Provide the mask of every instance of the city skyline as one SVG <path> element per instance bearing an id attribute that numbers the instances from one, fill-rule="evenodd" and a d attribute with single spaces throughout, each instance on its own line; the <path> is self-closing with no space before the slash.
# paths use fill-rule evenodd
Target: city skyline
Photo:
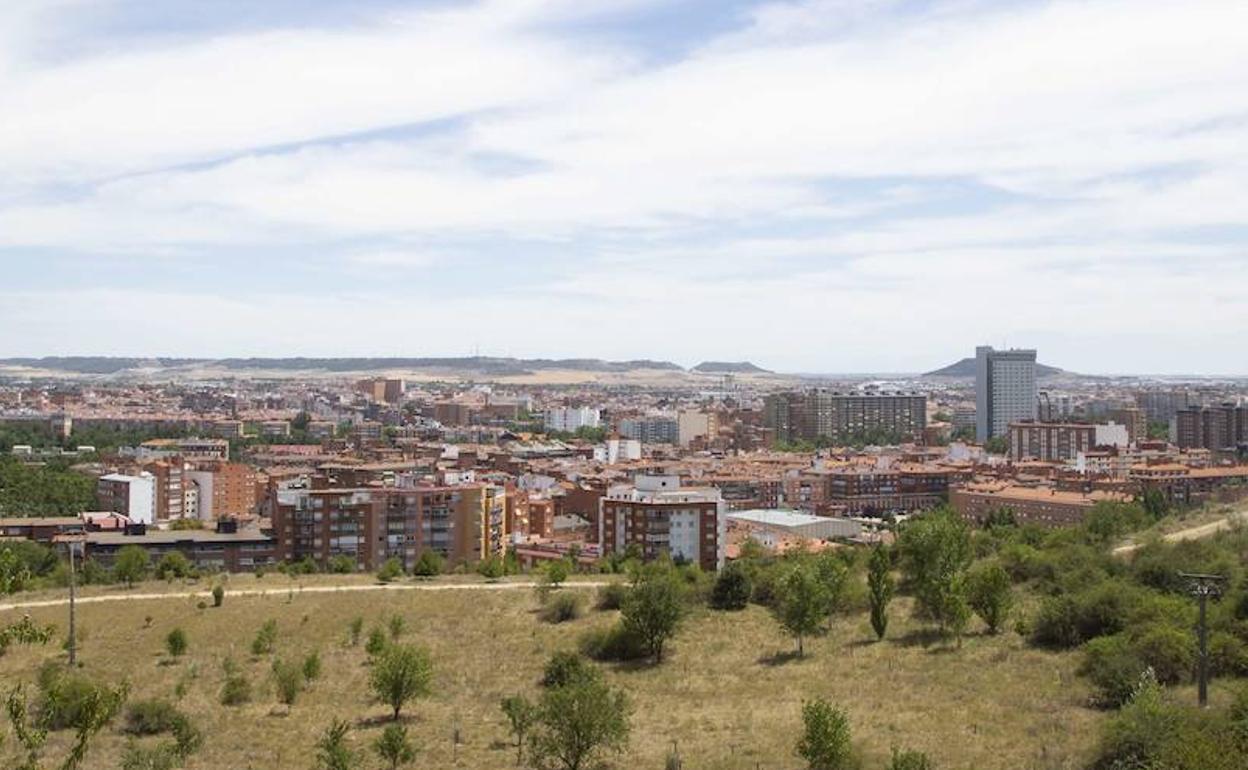
<path id="1" fill-rule="evenodd" d="M 780 372 L 920 372 L 969 356 L 977 344 L 1040 349 L 1042 362 L 1088 374 L 1238 375 L 1227 355 L 1248 323 L 1246 113 L 1248 109 L 1248 5 L 1214 0 L 1049 2 L 708 2 L 568 2 L 161 3 L 14 0 L 0 16 L 0 164 L 1 356 L 84 355 L 241 356 L 494 356 L 749 361 Z"/>

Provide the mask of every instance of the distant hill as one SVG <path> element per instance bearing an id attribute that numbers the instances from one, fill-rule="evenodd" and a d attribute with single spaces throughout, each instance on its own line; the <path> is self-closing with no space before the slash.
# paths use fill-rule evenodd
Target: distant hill
<path id="1" fill-rule="evenodd" d="M 955 363 L 937 370 L 926 372 L 923 376 L 941 377 L 972 378 L 976 376 L 976 360 L 972 357 L 967 357 Z M 1066 373 L 1062 369 L 1037 363 L 1036 368 L 1037 377 L 1046 377 Z"/>
<path id="2" fill-rule="evenodd" d="M 738 374 L 761 373 L 773 373 L 748 361 L 738 362 L 728 362 L 706 361 L 694 366 L 691 371 L 702 373 L 723 373 Z"/>
<path id="3" fill-rule="evenodd" d="M 168 369 L 190 367 L 214 367 L 240 371 L 256 370 L 353 372 L 393 370 L 451 370 L 494 375 L 520 375 L 539 371 L 562 370 L 597 372 L 624 372 L 642 370 L 684 371 L 683 367 L 671 362 L 647 360 L 609 361 L 597 359 L 523 359 L 479 356 L 448 358 L 234 358 L 219 359 L 104 357 L 57 357 L 0 359 L 0 366 L 19 366 L 77 374 L 112 374 L 135 369 Z"/>

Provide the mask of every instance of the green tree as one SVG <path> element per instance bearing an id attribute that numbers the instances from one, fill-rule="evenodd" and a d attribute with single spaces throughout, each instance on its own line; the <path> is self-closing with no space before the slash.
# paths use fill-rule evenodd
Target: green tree
<path id="1" fill-rule="evenodd" d="M 965 598 L 965 572 L 973 556 L 968 527 L 955 512 L 946 508 L 934 512 L 908 524 L 902 532 L 899 540 L 903 569 L 915 594 L 920 614 L 937 622 L 944 633 L 952 631 L 959 635 L 969 619 L 970 611 Z"/>
<path id="2" fill-rule="evenodd" d="M 113 569 L 115 577 L 126 584 L 127 588 L 132 588 L 135 583 L 145 578 L 150 568 L 150 560 L 147 551 L 139 545 L 127 545 L 120 549 L 116 558 Z"/>
<path id="3" fill-rule="evenodd" d="M 190 577 L 194 572 L 194 567 L 186 556 L 179 551 L 173 551 L 163 555 L 155 567 L 155 574 L 158 579 L 167 580 Z"/>
<path id="4" fill-rule="evenodd" d="M 350 728 L 347 721 L 335 719 L 317 740 L 316 745 L 317 751 L 316 758 L 318 770 L 354 770 L 357 765 L 357 756 L 350 748 L 347 742 L 347 736 Z"/>
<path id="5" fill-rule="evenodd" d="M 995 561 L 978 564 L 967 573 L 967 599 L 969 605 L 985 624 L 991 634 L 997 634 L 1005 624 L 1013 605 L 1013 595 L 1009 576 L 1001 565 Z"/>
<path id="6" fill-rule="evenodd" d="M 674 636 L 684 615 L 684 602 L 681 585 L 670 569 L 644 573 L 626 596 L 621 607 L 621 618 L 626 631 L 635 635 L 644 642 L 654 663 L 658 664 L 662 662 L 664 647 L 667 640 Z"/>
<path id="7" fill-rule="evenodd" d="M 403 706 L 410 700 L 428 695 L 431 691 L 432 665 L 429 655 L 423 648 L 407 645 L 391 645 L 375 663 L 370 674 L 370 686 L 376 696 L 392 708 L 394 721 L 398 720 Z"/>
<path id="8" fill-rule="evenodd" d="M 185 654 L 188 646 L 188 642 L 186 634 L 179 626 L 170 631 L 166 638 L 165 643 L 166 649 L 171 657 L 176 658 L 180 657 Z"/>
<path id="9" fill-rule="evenodd" d="M 783 628 L 796 639 L 798 656 L 804 656 L 804 639 L 817 633 L 822 629 L 829 605 L 825 586 L 806 565 L 797 565 L 781 581 L 775 612 L 778 620 Z"/>
<path id="10" fill-rule="evenodd" d="M 583 770 L 595 766 L 602 755 L 608 751 L 620 752 L 626 747 L 630 729 L 630 705 L 624 693 L 612 689 L 597 677 L 575 680 L 565 686 L 548 689 L 542 694 L 537 722 L 529 739 L 529 763 L 537 770 Z"/>
<path id="11" fill-rule="evenodd" d="M 416 754 L 416 750 L 408 735 L 407 728 L 399 724 L 391 724 L 386 726 L 382 733 L 374 743 L 374 749 L 384 761 L 390 770 L 395 770 L 414 761 Z"/>
<path id="12" fill-rule="evenodd" d="M 523 748 L 526 737 L 539 716 L 537 706 L 520 694 L 502 698 L 500 706 L 508 720 L 510 732 L 515 738 L 515 743 L 517 751 L 517 765 L 523 760 Z"/>
<path id="13" fill-rule="evenodd" d="M 858 767 L 858 761 L 852 746 L 848 718 L 845 712 L 822 699 L 804 702 L 802 709 L 803 733 L 796 747 L 796 754 L 806 761 L 810 770 L 848 770 Z"/>
<path id="14" fill-rule="evenodd" d="M 747 606 L 753 590 L 752 581 L 745 565 L 737 561 L 729 562 L 717 575 L 712 591 L 710 603 L 712 607 L 722 610 L 742 610 Z"/>
<path id="15" fill-rule="evenodd" d="M 895 589 L 891 571 L 891 563 L 884 544 L 877 544 L 872 550 L 868 565 L 868 591 L 870 607 L 870 619 L 872 627 L 878 639 L 883 640 L 888 624 L 887 608 Z"/>

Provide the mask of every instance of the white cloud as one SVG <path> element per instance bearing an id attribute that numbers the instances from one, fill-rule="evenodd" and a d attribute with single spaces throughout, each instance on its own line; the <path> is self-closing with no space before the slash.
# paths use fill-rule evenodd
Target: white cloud
<path id="1" fill-rule="evenodd" d="M 988 336 L 1033 337 L 1063 345 L 1071 368 L 1165 368 L 1167 342 L 1203 369 L 1216 369 L 1223 340 L 1209 330 L 1244 328 L 1245 239 L 1190 232 L 1248 226 L 1248 45 L 1248 4 L 1226 0 L 1099 0 L 1028 3 L 945 2 L 917 14 L 890 0 L 778 2 L 754 10 L 745 29 L 708 41 L 677 62 L 642 66 L 645 55 L 571 35 L 581 13 L 623 19 L 650 0 L 617 0 L 609 5 L 523 0 L 388 17 L 344 30 L 297 28 L 237 34 L 43 64 L 27 55 L 0 56 L 0 141 L 0 246 L 151 252 L 300 244 L 341 256 L 348 270 L 418 267 L 433 280 L 458 268 L 438 239 L 465 239 L 502 264 L 515 244 L 546 240 L 581 253 L 580 264 L 530 298 L 503 296 L 464 332 L 542 353 L 643 355 L 753 357 L 774 366 L 906 369 L 938 364 Z M 377 323 L 433 323 L 423 310 L 368 300 Z M 317 329 L 320 298 L 274 297 L 268 301 Z M 474 299 L 439 296 L 428 307 L 459 317 Z M 211 340 L 188 328 L 187 341 L 245 344 L 245 335 L 220 329 Z M 273 342 L 316 354 L 293 329 Z M 240 330 L 252 315 L 216 305 Z M 445 119 L 436 129 L 395 132 L 390 128 Z M 614 319 L 601 310 L 615 302 L 632 311 Z M 24 39 L 38 19 L 7 27 Z"/>

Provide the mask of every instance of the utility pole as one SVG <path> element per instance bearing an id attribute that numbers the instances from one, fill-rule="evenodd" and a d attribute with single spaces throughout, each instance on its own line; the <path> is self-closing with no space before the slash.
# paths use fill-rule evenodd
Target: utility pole
<path id="1" fill-rule="evenodd" d="M 1222 595 L 1222 587 L 1226 580 L 1225 576 L 1205 574 L 1179 572 L 1179 576 L 1189 581 L 1189 593 L 1198 599 L 1199 605 L 1198 637 L 1199 643 L 1198 692 L 1198 703 L 1201 708 L 1208 708 L 1208 694 L 1207 690 L 1208 672 L 1207 619 L 1207 602 L 1210 597 L 1216 599 Z"/>
<path id="2" fill-rule="evenodd" d="M 72 538 L 67 541 L 69 564 L 69 620 L 68 643 L 68 662 L 70 667 L 76 666 L 76 577 L 75 556 L 80 541 Z"/>

